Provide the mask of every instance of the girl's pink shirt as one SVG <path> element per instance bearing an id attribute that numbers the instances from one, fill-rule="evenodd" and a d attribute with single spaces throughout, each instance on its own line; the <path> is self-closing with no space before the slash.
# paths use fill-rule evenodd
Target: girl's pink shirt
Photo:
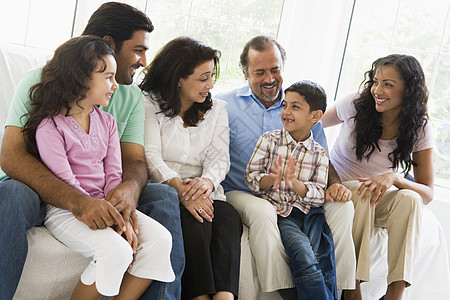
<path id="1" fill-rule="evenodd" d="M 40 156 L 44 164 L 59 178 L 76 188 L 95 198 L 105 198 L 109 191 L 121 183 L 122 177 L 122 172 L 120 146 L 116 121 L 110 114 L 95 107 L 90 114 L 90 122 L 89 133 L 85 132 L 71 116 L 58 115 L 53 117 L 53 121 L 49 118 L 43 120 L 38 127 L 36 133 L 36 140 Z"/>

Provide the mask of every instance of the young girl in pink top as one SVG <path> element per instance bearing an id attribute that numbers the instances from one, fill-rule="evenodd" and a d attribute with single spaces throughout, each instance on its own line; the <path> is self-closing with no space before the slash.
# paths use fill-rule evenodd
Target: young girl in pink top
<path id="1" fill-rule="evenodd" d="M 116 64 L 112 50 L 106 42 L 100 38 L 91 36 L 83 36 L 69 40 L 56 50 L 54 56 L 42 70 L 41 81 L 30 89 L 31 109 L 24 130 L 25 138 L 29 151 L 42 160 L 51 171 L 61 179 L 82 192 L 91 196 L 92 201 L 104 201 L 108 193 L 121 183 L 122 174 L 120 146 L 116 122 L 111 115 L 97 108 L 97 105 L 107 106 L 118 85 L 115 80 Z M 169 282 L 173 281 L 174 277 L 169 258 L 171 247 L 171 235 L 162 225 L 136 210 L 139 219 L 138 231 L 134 232 L 131 220 L 124 220 L 126 225 L 122 228 L 110 228 L 93 230 L 86 224 L 77 219 L 70 211 L 48 205 L 45 225 L 55 237 L 73 250 L 93 259 L 84 272 L 72 295 L 72 299 L 97 299 L 100 295 L 111 296 L 117 295 L 116 299 L 138 299 L 154 280 Z M 117 224 L 121 216 L 112 205 L 105 205 L 111 219 Z M 106 225 L 112 220 L 104 220 Z"/>

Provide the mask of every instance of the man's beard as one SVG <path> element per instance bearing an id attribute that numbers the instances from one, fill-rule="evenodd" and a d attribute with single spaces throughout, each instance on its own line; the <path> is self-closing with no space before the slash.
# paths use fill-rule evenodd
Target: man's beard
<path id="1" fill-rule="evenodd" d="M 259 99 L 265 102 L 265 103 L 269 103 L 273 102 L 278 98 L 280 91 L 281 90 L 277 89 L 275 95 L 273 96 L 267 96 L 263 91 L 263 86 L 270 86 L 275 85 L 273 86 L 278 86 L 279 82 L 277 80 L 276 82 L 269 84 L 264 84 L 260 86 L 261 93 L 260 94 L 261 99 Z"/>

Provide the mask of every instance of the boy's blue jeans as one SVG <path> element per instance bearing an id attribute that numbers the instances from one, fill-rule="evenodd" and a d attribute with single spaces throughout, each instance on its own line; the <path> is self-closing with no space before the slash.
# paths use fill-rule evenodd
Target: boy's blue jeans
<path id="1" fill-rule="evenodd" d="M 278 226 L 281 234 L 281 238 L 287 254 L 290 259 L 293 276 L 297 291 L 298 299 L 318 299 L 322 300 L 337 299 L 337 291 L 335 267 L 334 245 L 331 231 L 326 223 L 324 214 L 322 208 L 312 208 L 306 215 L 297 208 L 293 208 L 289 216 L 285 217 L 278 216 Z"/>
<path id="2" fill-rule="evenodd" d="M 12 299 L 18 285 L 28 250 L 26 231 L 32 227 L 42 225 L 45 215 L 46 209 L 45 205 L 34 191 L 24 184 L 18 181 L 8 178 L 0 180 L 0 271 L 0 299 Z M 166 185 L 150 183 L 145 187 L 139 199 L 139 210 L 157 221 L 167 228 L 172 235 L 173 245 L 171 256 L 171 262 L 176 278 L 173 283 L 165 283 L 154 281 L 141 299 L 169 299 L 178 300 L 181 296 L 181 278 L 184 268 L 185 260 L 180 218 L 178 194 L 174 189 Z"/>

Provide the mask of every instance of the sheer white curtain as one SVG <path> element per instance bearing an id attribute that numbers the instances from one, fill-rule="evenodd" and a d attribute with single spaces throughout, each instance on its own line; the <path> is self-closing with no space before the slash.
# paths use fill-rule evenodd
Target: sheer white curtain
<path id="1" fill-rule="evenodd" d="M 293 82 L 304 79 L 316 81 L 323 86 L 327 93 L 329 101 L 333 101 L 339 74 L 339 72 L 353 6 L 353 0 L 323 0 L 319 1 L 301 0 L 285 0 L 277 41 L 287 50 L 287 61 L 284 74 L 284 87 L 288 87 Z"/>

